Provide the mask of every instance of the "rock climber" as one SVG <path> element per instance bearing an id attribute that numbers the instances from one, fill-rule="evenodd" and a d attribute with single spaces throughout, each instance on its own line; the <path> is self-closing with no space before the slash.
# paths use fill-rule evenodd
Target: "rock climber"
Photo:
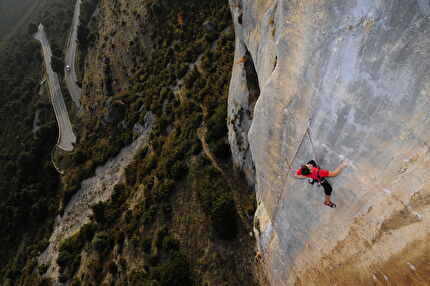
<path id="1" fill-rule="evenodd" d="M 330 197 L 332 192 L 332 188 L 326 179 L 326 177 L 334 177 L 338 176 L 345 167 L 349 164 L 348 160 L 343 161 L 335 171 L 328 171 L 317 168 L 317 166 L 314 160 L 310 160 L 307 164 L 302 164 L 295 174 L 296 178 L 310 178 L 309 183 L 313 185 L 315 182 L 319 182 L 324 189 L 325 196 L 325 200 L 324 205 L 329 206 L 327 207 L 335 208 L 336 204 L 330 201 Z"/>

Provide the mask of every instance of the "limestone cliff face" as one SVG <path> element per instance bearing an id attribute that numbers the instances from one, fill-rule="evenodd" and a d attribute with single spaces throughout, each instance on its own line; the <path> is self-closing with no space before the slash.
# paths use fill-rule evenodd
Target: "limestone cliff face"
<path id="1" fill-rule="evenodd" d="M 236 30 L 236 52 L 229 98 L 229 136 L 235 162 L 244 169 L 250 182 L 255 180 L 258 203 L 255 225 L 258 242 L 267 276 L 272 285 L 311 284 L 317 281 L 321 285 L 355 281 L 356 285 L 386 281 L 409 281 L 416 286 L 427 279 L 428 271 L 430 220 L 430 144 L 430 5 L 428 1 L 373 1 L 369 0 L 343 1 L 230 0 Z M 323 189 L 294 178 L 293 174 L 302 162 L 313 159 L 311 144 L 307 137 L 302 147 L 297 149 L 311 117 L 310 127 L 322 168 L 333 171 L 345 157 L 353 162 L 340 176 L 329 180 L 334 188 L 332 199 L 339 207 L 332 209 L 323 206 Z M 297 152 L 297 156 L 288 175 L 288 167 Z M 254 66 L 256 75 L 252 76 Z"/>

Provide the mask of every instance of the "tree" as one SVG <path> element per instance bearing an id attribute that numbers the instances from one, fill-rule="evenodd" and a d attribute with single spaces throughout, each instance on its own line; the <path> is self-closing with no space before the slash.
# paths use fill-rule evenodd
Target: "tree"
<path id="1" fill-rule="evenodd" d="M 75 165 L 79 165 L 85 162 L 88 158 L 88 153 L 85 151 L 81 149 L 77 149 L 73 155 L 73 160 Z"/>
<path id="2" fill-rule="evenodd" d="M 64 62 L 62 58 L 58 57 L 53 55 L 51 59 L 51 66 L 54 72 L 58 73 L 59 74 L 64 75 Z"/>
<path id="3" fill-rule="evenodd" d="M 10 161 L 7 161 L 9 162 L 5 165 L 5 169 L 8 174 L 12 175 L 16 170 L 16 166 L 14 162 Z"/>
<path id="4" fill-rule="evenodd" d="M 106 202 L 99 202 L 97 203 L 90 206 L 90 207 L 93 213 L 93 217 L 94 219 L 97 223 L 101 223 L 105 222 L 105 213 L 108 206 L 108 203 Z"/>
<path id="5" fill-rule="evenodd" d="M 29 35 L 36 33 L 38 28 L 36 24 L 32 22 L 27 25 L 27 30 L 28 34 L 31 34 Z"/>
<path id="6" fill-rule="evenodd" d="M 25 172 L 29 172 L 32 170 L 33 164 L 33 159 L 30 153 L 28 152 L 21 152 L 18 157 L 17 161 L 17 165 L 19 169 L 23 170 Z"/>
<path id="7" fill-rule="evenodd" d="M 110 239 L 109 235 L 105 232 L 97 232 L 94 237 L 92 241 L 92 246 L 93 244 L 94 249 L 100 253 L 104 252 L 108 247 L 110 243 Z"/>
<path id="8" fill-rule="evenodd" d="M 88 42 L 89 28 L 82 24 L 81 23 L 78 27 L 77 32 L 77 38 L 79 46 L 79 47 L 81 50 L 85 50 L 88 44 Z"/>
<path id="9" fill-rule="evenodd" d="M 220 104 L 216 109 L 214 113 L 208 121 L 207 123 L 208 131 L 206 135 L 206 140 L 209 142 L 215 141 L 226 135 L 227 131 L 228 131 L 226 118 L 227 116 L 227 111 L 226 104 Z"/>
<path id="10" fill-rule="evenodd" d="M 171 171 L 171 173 L 174 179 L 179 179 L 186 175 L 188 171 L 188 166 L 182 161 L 176 161 L 173 165 Z"/>
<path id="11" fill-rule="evenodd" d="M 166 286 L 182 286 L 191 285 L 189 266 L 185 258 L 181 256 L 177 256 L 168 260 L 160 269 L 160 281 L 161 285 Z"/>
<path id="12" fill-rule="evenodd" d="M 57 57 L 61 58 L 63 53 L 62 51 L 56 43 L 55 43 L 51 45 L 52 54 Z"/>
<path id="13" fill-rule="evenodd" d="M 220 237 L 224 239 L 231 239 L 235 237 L 237 232 L 236 217 L 236 213 L 233 199 L 230 194 L 222 193 L 213 203 L 212 209 L 213 217 L 213 222 L 214 228 L 217 232 Z"/>

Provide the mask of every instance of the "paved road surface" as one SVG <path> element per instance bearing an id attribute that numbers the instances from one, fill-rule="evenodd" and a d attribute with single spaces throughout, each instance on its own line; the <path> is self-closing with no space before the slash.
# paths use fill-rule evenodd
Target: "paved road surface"
<path id="1" fill-rule="evenodd" d="M 80 9 L 81 0 L 77 0 L 76 2 L 71 31 L 69 37 L 67 49 L 65 59 L 65 69 L 68 64 L 72 69 L 69 71 L 65 70 L 65 77 L 68 89 L 75 104 L 79 109 L 80 105 L 80 98 L 81 90 L 76 83 L 77 80 L 75 72 L 75 61 L 76 51 L 77 43 L 76 45 L 77 35 L 77 27 L 79 23 L 79 19 Z"/>
<path id="2" fill-rule="evenodd" d="M 46 35 L 44 28 L 42 24 L 40 24 L 37 32 L 35 38 L 41 42 L 42 47 L 45 61 L 46 69 L 48 74 L 49 80 L 48 82 L 51 96 L 51 100 L 57 120 L 59 128 L 59 136 L 57 144 L 60 148 L 66 151 L 73 151 L 73 145 L 71 144 L 76 142 L 76 137 L 73 132 L 67 109 L 62 95 L 60 86 L 57 74 L 53 71 L 50 64 L 51 60 L 52 54 Z"/>

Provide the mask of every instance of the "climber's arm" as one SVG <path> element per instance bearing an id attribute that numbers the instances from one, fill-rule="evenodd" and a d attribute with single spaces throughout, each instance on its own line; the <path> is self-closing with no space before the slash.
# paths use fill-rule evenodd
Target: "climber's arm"
<path id="1" fill-rule="evenodd" d="M 348 164 L 348 163 L 349 162 L 345 161 L 341 163 L 337 169 L 333 171 L 329 171 L 329 173 L 328 177 L 335 177 L 339 175 L 342 171 Z"/>
<path id="2" fill-rule="evenodd" d="M 300 175 L 299 175 L 295 173 L 295 177 L 298 178 L 302 179 L 306 178 L 306 176 Z"/>

